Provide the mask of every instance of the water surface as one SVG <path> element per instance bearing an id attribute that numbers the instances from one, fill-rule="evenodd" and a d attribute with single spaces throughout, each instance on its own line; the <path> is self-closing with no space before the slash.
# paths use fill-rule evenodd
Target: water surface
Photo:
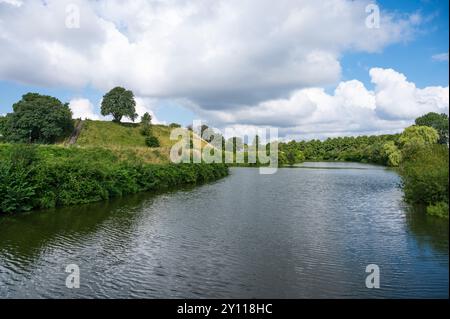
<path id="1" fill-rule="evenodd" d="M 237 168 L 231 170 L 231 176 L 214 183 L 159 195 L 143 194 L 96 204 L 30 213 L 0 218 L 0 298 L 73 298 L 77 297 L 96 298 L 348 298 L 448 298 L 448 223 L 417 212 L 409 212 L 402 200 L 399 177 L 395 172 L 376 166 L 348 163 L 325 163 L 303 165 L 329 169 L 290 168 L 280 169 L 276 175 L 259 175 L 257 169 Z M 381 269 L 381 289 L 367 289 L 365 285 L 365 266 L 376 263 Z M 78 264 L 81 271 L 81 288 L 72 290 L 65 287 L 67 264 Z"/>

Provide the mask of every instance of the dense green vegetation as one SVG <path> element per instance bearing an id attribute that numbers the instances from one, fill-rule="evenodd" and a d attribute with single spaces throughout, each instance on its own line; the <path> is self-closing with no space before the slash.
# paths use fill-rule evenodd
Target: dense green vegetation
<path id="1" fill-rule="evenodd" d="M 71 134 L 73 129 L 72 114 L 68 104 L 64 104 L 57 99 L 49 96 L 45 96 L 34 93 L 29 93 L 23 96 L 21 100 L 13 105 L 13 112 L 0 119 L 0 133 L 7 142 L 28 143 L 53 143 Z"/>
<path id="2" fill-rule="evenodd" d="M 280 143 L 279 148 L 281 152 L 288 153 L 297 153 L 297 156 L 306 161 L 347 161 L 382 164 L 387 164 L 388 159 L 386 154 L 383 150 L 384 145 L 389 142 L 396 142 L 400 135 L 381 135 L 379 136 L 370 136 L 348 137 L 329 138 L 323 141 L 318 140 L 302 141 L 298 142 L 294 141 L 287 143 Z M 284 164 L 283 160 L 280 164 Z"/>
<path id="3" fill-rule="evenodd" d="M 151 148 L 156 148 L 160 147 L 160 144 L 158 139 L 154 136 L 147 136 L 145 141 L 147 146 Z"/>
<path id="4" fill-rule="evenodd" d="M 415 124 L 419 126 L 426 126 L 434 128 L 438 132 L 439 136 L 439 144 L 444 144 L 442 145 L 448 144 L 449 140 L 449 120 L 447 114 L 440 114 L 431 112 L 423 116 L 416 119 Z"/>
<path id="5" fill-rule="evenodd" d="M 405 198 L 409 203 L 425 205 L 427 208 L 427 212 L 431 215 L 448 218 L 449 188 L 449 148 L 445 145 L 433 144 L 410 149 L 408 153 L 404 153 L 404 158 L 400 166 L 399 171 L 403 179 Z"/>
<path id="6" fill-rule="evenodd" d="M 29 210 L 39 208 L 47 208 L 87 203 L 144 191 L 150 191 L 161 190 L 187 184 L 195 184 L 214 180 L 226 176 L 228 172 L 227 166 L 222 164 L 163 165 L 149 164 L 143 164 L 140 160 L 130 161 L 121 161 L 111 150 L 96 148 L 67 148 L 56 146 L 43 146 L 21 145 L 0 145 L 0 208 L 0 212 L 7 213 Z"/>

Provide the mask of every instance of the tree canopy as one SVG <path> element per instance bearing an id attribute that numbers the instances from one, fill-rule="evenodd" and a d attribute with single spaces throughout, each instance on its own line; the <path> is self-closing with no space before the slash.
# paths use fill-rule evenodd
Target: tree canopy
<path id="1" fill-rule="evenodd" d="M 434 128 L 426 126 L 421 126 L 416 125 L 408 127 L 404 130 L 399 139 L 399 143 L 405 148 L 414 146 L 414 147 L 434 144 L 438 142 L 439 138 L 439 134 Z"/>
<path id="2" fill-rule="evenodd" d="M 127 117 L 133 121 L 138 117 L 135 110 L 136 104 L 133 92 L 124 88 L 120 87 L 116 87 L 103 96 L 103 100 L 101 106 L 101 113 L 103 116 L 112 115 L 115 122 L 120 122 L 124 116 Z"/>
<path id="3" fill-rule="evenodd" d="M 72 113 L 68 104 L 64 104 L 56 98 L 35 93 L 24 94 L 21 100 L 13 105 L 13 113 L 9 113 L 6 117 L 0 120 L 0 127 L 1 133 L 8 142 L 28 143 L 53 143 L 60 139 L 69 136 L 73 130 Z"/>
<path id="4" fill-rule="evenodd" d="M 303 162 L 305 159 L 305 154 L 301 151 L 300 147 L 301 148 L 300 144 L 294 141 L 292 141 L 286 144 L 279 144 L 280 148 L 279 161 L 280 164 L 287 164 L 291 166 L 295 164 Z"/>
<path id="5" fill-rule="evenodd" d="M 449 138 L 449 120 L 447 114 L 440 114 L 432 112 L 424 115 L 416 119 L 415 124 L 421 126 L 427 126 L 436 129 L 439 135 L 439 144 L 448 144 Z"/>

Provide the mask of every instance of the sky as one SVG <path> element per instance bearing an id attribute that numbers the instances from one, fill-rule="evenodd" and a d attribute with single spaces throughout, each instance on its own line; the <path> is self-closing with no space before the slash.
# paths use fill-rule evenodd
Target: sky
<path id="1" fill-rule="evenodd" d="M 219 129 L 227 128 L 241 133 L 256 128 L 277 128 L 283 139 L 307 139 L 339 136 L 395 133 L 414 123 L 415 118 L 428 112 L 449 113 L 448 61 L 449 39 L 448 0 L 353 1 L 349 0 L 214 0 L 123 1 L 119 0 L 0 0 L 0 114 L 12 112 L 12 105 L 29 91 L 54 96 L 70 104 L 74 117 L 107 120 L 99 114 L 102 95 L 117 85 L 134 91 L 138 114 L 151 113 L 156 123 L 178 123 L 186 125 L 200 119 Z"/>

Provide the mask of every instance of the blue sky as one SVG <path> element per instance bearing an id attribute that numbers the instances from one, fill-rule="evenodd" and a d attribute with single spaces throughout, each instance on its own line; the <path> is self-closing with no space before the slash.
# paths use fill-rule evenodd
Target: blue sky
<path id="1" fill-rule="evenodd" d="M 371 81 L 373 75 L 368 73 L 372 68 L 391 69 L 406 76 L 409 82 L 414 83 L 418 88 L 435 87 L 448 87 L 448 55 L 449 39 L 448 22 L 449 2 L 444 0 L 408 0 L 390 1 L 384 0 L 378 2 L 382 11 L 396 15 L 391 27 L 395 30 L 395 24 L 401 25 L 400 19 L 408 20 L 412 15 L 420 16 L 420 23 L 408 27 L 412 35 L 409 39 L 392 39 L 391 44 L 381 43 L 376 47 L 378 52 L 374 53 L 367 50 L 354 51 L 347 48 L 340 50 L 330 49 L 331 53 L 340 64 L 341 72 L 337 70 L 316 78 L 315 74 L 320 72 L 312 72 L 312 79 L 306 78 L 300 76 L 281 89 L 277 83 L 273 88 L 262 82 L 248 83 L 252 91 L 246 98 L 247 91 L 240 92 L 233 86 L 234 76 L 228 71 L 236 65 L 248 65 L 255 60 L 250 55 L 250 59 L 236 62 L 229 57 L 223 61 L 219 60 L 216 64 L 212 64 L 211 73 L 217 75 L 215 79 L 211 74 L 203 75 L 201 70 L 197 72 L 193 67 L 189 70 L 189 65 L 194 56 L 189 50 L 196 50 L 196 43 L 205 44 L 188 38 L 192 33 L 185 36 L 179 35 L 168 36 L 175 43 L 182 43 L 175 53 L 168 50 L 171 60 L 164 61 L 164 54 L 156 56 L 167 63 L 176 76 L 167 78 L 147 75 L 153 71 L 150 66 L 147 73 L 131 73 L 126 77 L 110 82 L 121 83 L 132 83 L 127 85 L 142 97 L 153 101 L 149 107 L 155 114 L 159 121 L 168 122 L 176 122 L 186 125 L 196 118 L 201 117 L 217 125 L 232 125 L 236 127 L 254 125 L 276 125 L 276 121 L 270 124 L 270 118 L 278 117 L 264 106 L 266 101 L 277 101 L 277 111 L 286 112 L 285 117 L 280 116 L 280 122 L 293 116 L 305 116 L 318 117 L 301 110 L 282 109 L 279 105 L 289 105 L 293 99 L 289 94 L 310 87 L 324 88 L 326 93 L 335 98 L 333 91 L 340 83 L 353 80 L 359 81 L 369 90 L 374 90 L 375 84 Z M 27 35 L 23 30 L 28 27 L 32 28 L 33 21 L 26 22 L 26 15 L 34 14 L 33 19 L 43 13 L 38 11 L 54 9 L 58 13 L 58 4 L 54 1 L 49 1 L 47 6 L 31 6 L 27 0 L 23 0 L 20 6 L 14 6 L 0 2 L 0 22 L 3 14 L 4 20 L 8 21 L 7 16 L 23 17 L 22 25 L 16 21 L 12 22 L 11 29 L 5 30 L 11 37 L 7 40 L 2 40 L 0 31 L 0 48 L 6 53 L 5 64 L 0 63 L 0 114 L 10 112 L 12 104 L 19 100 L 24 93 L 31 92 L 37 92 L 54 96 L 65 102 L 69 102 L 75 99 L 84 99 L 89 100 L 95 113 L 99 113 L 99 104 L 110 79 L 105 75 L 106 80 L 86 80 L 74 85 L 59 81 L 57 76 L 48 71 L 53 68 L 45 69 L 46 60 L 45 53 L 39 52 L 42 56 L 37 60 L 35 69 L 28 69 L 27 72 L 36 72 L 30 79 L 25 75 L 21 74 L 20 59 L 29 56 L 29 52 L 21 52 L 19 47 L 12 47 L 13 43 L 20 46 L 20 39 L 26 39 Z M 92 9 L 92 24 L 96 23 L 94 15 L 98 14 L 104 19 L 108 19 L 115 24 L 118 34 L 128 36 L 129 41 L 142 35 L 142 23 L 134 25 L 137 12 L 145 13 L 151 4 L 144 4 L 134 12 L 130 8 L 130 14 L 126 15 L 128 9 L 117 9 L 116 0 L 108 0 L 104 6 L 95 7 L 92 3 L 79 0 L 80 5 L 83 10 Z M 412 120 L 412 116 L 417 113 L 394 112 L 384 119 L 380 115 L 385 113 L 382 109 L 388 107 L 380 105 L 379 109 L 368 102 L 368 108 L 372 108 L 374 112 L 374 122 L 366 125 L 375 132 L 386 130 L 400 129 Z M 258 12 L 258 6 L 263 7 L 265 2 L 255 2 L 253 7 L 245 8 L 239 8 L 239 2 L 230 1 L 228 9 L 243 13 L 244 18 L 248 8 L 249 15 L 255 16 L 255 23 L 238 21 L 246 26 L 241 30 L 250 30 L 261 37 L 258 30 L 259 22 L 258 14 L 266 14 Z M 268 78 L 275 77 L 271 72 L 283 62 L 276 61 L 273 48 L 265 48 L 266 52 L 257 52 L 256 57 L 270 66 L 264 76 Z M 66 34 L 61 34 L 66 37 L 60 41 L 59 35 L 53 35 L 54 29 L 50 29 L 52 21 L 42 27 L 43 32 L 40 36 L 44 39 L 49 34 L 48 43 L 55 43 L 55 38 L 68 48 L 77 47 L 79 43 L 71 43 Z M 217 25 L 205 18 L 206 23 L 211 23 L 210 28 L 227 38 L 222 42 L 226 45 L 234 40 L 234 37 L 240 37 L 239 33 L 234 33 L 222 28 L 222 25 Z M 322 134 L 334 134 L 322 130 L 315 133 L 309 130 L 307 124 L 292 123 L 292 128 L 286 131 L 286 135 L 291 135 L 295 131 L 301 131 L 307 135 Z M 287 42 L 280 42 L 278 51 L 282 52 L 284 44 L 287 52 L 295 52 L 304 50 L 301 44 L 291 44 L 296 41 L 303 42 L 293 37 Z M 84 37 L 77 40 L 83 45 L 77 48 L 89 45 L 98 45 L 97 40 L 90 38 L 91 34 L 100 33 L 99 28 L 94 26 L 92 32 L 88 30 Z M 309 53 L 318 51 L 327 53 L 326 43 L 319 43 L 317 47 L 308 48 L 309 52 L 302 52 L 295 65 L 307 58 Z M 275 21 L 274 29 L 286 23 L 286 17 L 296 10 L 299 2 L 292 1 L 292 8 L 280 15 L 279 21 Z M 314 19 L 322 23 L 322 29 L 335 28 L 331 24 L 336 17 L 324 15 L 322 22 L 320 16 Z M 186 9 L 182 4 L 172 7 L 164 8 L 163 13 L 168 12 L 178 14 Z M 257 120 L 247 116 L 250 111 L 258 115 L 261 109 L 268 112 L 267 118 Z M 262 40 L 258 42 L 255 35 L 255 43 L 243 41 L 244 45 L 250 47 L 265 47 L 267 43 Z M 343 4 L 350 10 L 355 10 L 355 15 L 359 15 L 357 6 L 351 3 L 347 3 L 343 0 L 335 1 Z M 447 54 L 447 61 L 438 61 L 432 57 L 439 54 Z M 240 120 L 238 114 L 232 119 L 227 116 L 227 112 L 246 115 L 245 119 Z M 173 25 L 167 24 L 160 26 L 161 30 L 154 27 L 155 33 L 162 32 Z M 381 127 L 380 123 L 395 118 L 395 123 Z M 200 11 L 210 12 L 211 8 L 204 8 L 200 4 L 195 8 Z M 314 92 L 303 91 L 297 94 L 310 97 Z M 367 46 L 370 39 L 354 40 Z M 237 95 L 231 99 L 233 102 L 225 101 L 229 96 L 231 91 Z M 151 42 L 151 50 L 158 47 L 161 42 Z M 227 17 L 219 16 L 211 19 L 227 21 Z M 223 47 L 214 40 L 213 45 L 217 47 L 223 51 Z M 134 79 L 142 77 L 145 81 L 138 83 Z M 149 32 L 144 34 L 150 39 L 154 36 Z M 43 73 L 43 81 L 35 80 Z M 76 66 L 69 70 L 76 75 Z M 142 22 L 153 21 L 150 16 Z M 146 48 L 145 41 L 141 41 L 140 45 Z M 187 24 L 187 28 L 193 28 L 197 26 Z M 354 124 L 358 127 L 358 119 L 354 119 Z M 250 97 L 253 93 L 261 99 Z M 216 78 L 225 81 L 215 83 Z M 261 64 L 260 69 L 264 69 L 267 65 Z M 221 89 L 229 84 L 230 89 Z M 150 88 L 146 91 L 146 80 Z M 245 51 L 245 47 L 238 47 L 238 49 Z M 438 92 L 440 98 L 442 101 L 442 92 Z M 272 6 L 271 2 L 267 1 L 267 6 Z M 208 43 L 207 49 L 211 47 L 212 43 Z M 152 58 L 149 53 L 147 62 Z M 284 77 L 289 78 L 285 73 L 281 73 Z M 125 46 L 122 52 L 130 48 Z M 71 61 L 62 61 L 67 65 Z M 179 67 L 187 69 L 181 72 Z M 10 60 L 14 67 L 8 65 Z M 319 104 L 315 111 L 321 109 Z M 434 99 L 427 94 L 426 98 Z M 341 32 L 349 32 L 347 28 Z M 282 78 L 281 83 L 287 83 Z M 342 131 L 340 126 L 336 131 Z M 159 73 L 156 68 L 154 74 Z M 63 65 L 62 70 L 68 67 Z M 314 5 L 308 4 L 312 9 Z M 300 37 L 304 35 L 299 31 Z M 239 67 L 235 73 L 240 72 Z M 0 23 L 0 28 L 5 25 Z M 328 65 L 333 66 L 333 61 Z M 121 68 L 122 72 L 127 68 Z M 191 63 L 195 65 L 196 60 Z M 224 64 L 222 69 L 220 63 Z M 235 77 L 241 79 L 246 77 Z M 429 90 L 435 92 L 434 88 Z M 113 72 L 114 76 L 118 72 Z M 276 77 L 281 77 L 277 73 Z M 381 78 L 386 78 L 385 74 Z M 442 107 L 442 102 L 438 107 Z M 233 27 L 232 23 L 229 28 Z M 91 67 L 95 67 L 94 63 Z M 184 103 L 187 99 L 188 103 Z"/>
<path id="2" fill-rule="evenodd" d="M 346 54 L 341 61 L 343 66 L 343 75 L 344 79 L 351 79 L 355 78 L 363 81 L 366 85 L 370 85 L 370 79 L 366 68 L 377 67 L 392 68 L 404 74 L 419 87 L 439 85 L 444 86 L 448 85 L 449 74 L 448 69 L 448 63 L 437 62 L 432 59 L 432 55 L 448 52 L 449 44 L 449 1 L 445 0 L 385 0 L 379 2 L 382 9 L 394 10 L 401 13 L 412 13 L 417 12 L 423 15 L 427 19 L 431 20 L 421 27 L 419 31 L 412 40 L 386 47 L 382 52 L 373 54 L 362 53 Z"/>

